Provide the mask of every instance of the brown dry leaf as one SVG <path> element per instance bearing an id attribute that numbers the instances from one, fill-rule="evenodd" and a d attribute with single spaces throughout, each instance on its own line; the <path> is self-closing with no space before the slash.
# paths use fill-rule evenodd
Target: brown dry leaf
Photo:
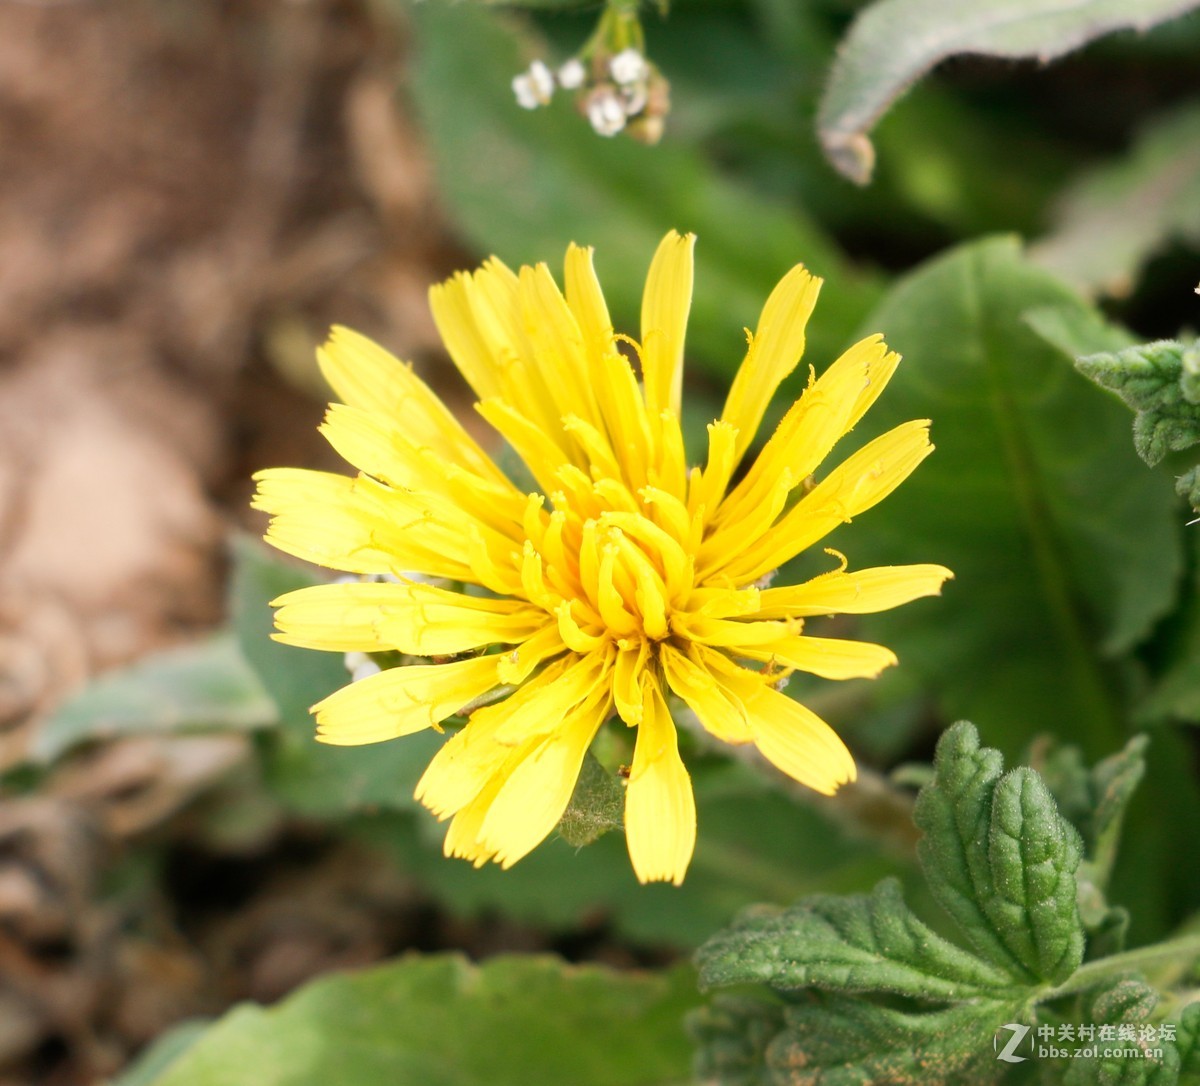
<path id="1" fill-rule="evenodd" d="M 150 366 L 129 337 L 81 330 L 49 337 L 0 380 L 0 599 L 0 638 L 18 647 L 0 661 L 4 716 L 10 724 L 59 700 L 90 670 L 124 661 L 212 618 L 219 525 L 201 488 L 197 461 L 212 457 L 208 415 Z M 11 733 L 2 749 L 10 762 L 20 751 Z"/>
<path id="2" fill-rule="evenodd" d="M 224 734 L 166 738 L 150 736 L 133 738 L 97 746 L 56 771 L 46 789 L 52 794 L 79 803 L 95 813 L 111 836 L 120 839 L 140 834 L 165 820 L 198 796 L 209 791 L 249 757 L 249 742 L 245 736 Z"/>

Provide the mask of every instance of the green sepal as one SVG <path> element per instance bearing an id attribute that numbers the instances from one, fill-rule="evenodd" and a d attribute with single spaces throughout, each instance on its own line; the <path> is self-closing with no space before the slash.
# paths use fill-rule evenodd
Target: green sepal
<path id="1" fill-rule="evenodd" d="M 558 825 L 558 833 L 573 847 L 582 847 L 592 843 L 609 831 L 623 828 L 624 791 L 618 779 L 603 766 L 589 751 L 585 755 L 580 774 L 571 798 Z"/>

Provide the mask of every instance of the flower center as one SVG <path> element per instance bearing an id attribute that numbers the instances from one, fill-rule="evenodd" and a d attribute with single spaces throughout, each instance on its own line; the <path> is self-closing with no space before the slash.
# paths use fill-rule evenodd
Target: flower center
<path id="1" fill-rule="evenodd" d="M 588 502 L 573 501 L 561 492 L 553 494 L 553 512 L 544 512 L 542 495 L 531 495 L 521 577 L 529 599 L 556 616 L 563 641 L 574 651 L 588 652 L 607 641 L 662 640 L 671 635 L 671 612 L 685 606 L 693 584 L 693 565 L 687 546 L 690 523 L 685 505 L 676 497 L 646 486 L 636 496 L 614 480 L 601 480 L 589 488 Z"/>

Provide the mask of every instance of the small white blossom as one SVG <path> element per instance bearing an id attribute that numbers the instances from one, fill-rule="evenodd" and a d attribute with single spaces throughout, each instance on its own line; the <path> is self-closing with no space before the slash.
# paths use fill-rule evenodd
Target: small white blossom
<path id="1" fill-rule="evenodd" d="M 549 103 L 554 90 L 554 78 L 550 70 L 542 60 L 534 60 L 527 71 L 513 78 L 512 87 L 518 103 L 523 109 L 534 109 Z"/>
<path id="2" fill-rule="evenodd" d="M 647 91 L 644 84 L 638 84 L 631 87 L 624 88 L 620 93 L 622 104 L 627 116 L 632 117 L 637 115 L 645 108 L 648 98 Z"/>
<path id="3" fill-rule="evenodd" d="M 648 73 L 648 66 L 644 56 L 635 48 L 629 47 L 612 57 L 609 62 L 609 71 L 614 81 L 620 85 L 625 86 L 642 81 Z"/>
<path id="4" fill-rule="evenodd" d="M 582 86 L 586 79 L 586 70 L 584 64 L 576 57 L 568 60 L 558 69 L 557 78 L 559 84 L 563 89 L 574 90 Z"/>
<path id="5" fill-rule="evenodd" d="M 625 109 L 618 97 L 611 89 L 604 88 L 592 96 L 587 105 L 587 117 L 593 128 L 599 135 L 610 137 L 616 135 L 624 128 L 626 121 Z"/>
<path id="6" fill-rule="evenodd" d="M 349 652 L 344 655 L 344 665 L 351 676 L 352 681 L 356 682 L 360 680 L 379 673 L 382 669 L 369 655 L 361 652 Z"/>

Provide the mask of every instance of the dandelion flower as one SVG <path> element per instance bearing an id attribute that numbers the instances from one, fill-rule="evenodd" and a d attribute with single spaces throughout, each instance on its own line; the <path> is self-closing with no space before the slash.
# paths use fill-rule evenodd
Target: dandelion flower
<path id="1" fill-rule="evenodd" d="M 266 540 L 285 552 L 337 570 L 392 579 L 318 585 L 276 599 L 279 641 L 341 653 L 401 652 L 429 660 L 361 678 L 314 706 L 320 741 L 348 746 L 392 739 L 433 727 L 474 703 L 467 723 L 444 743 L 418 784 L 417 798 L 448 825 L 446 854 L 510 867 L 552 833 L 570 799 L 586 752 L 602 725 L 614 717 L 637 732 L 625 793 L 625 827 L 631 863 L 640 881 L 682 881 L 696 842 L 696 807 L 667 699 L 679 699 L 713 737 L 732 744 L 752 744 L 785 774 L 825 795 L 855 778 L 853 758 L 829 725 L 776 687 L 794 669 L 837 680 L 876 675 L 896 658 L 881 645 L 804 634 L 807 616 L 881 611 L 939 591 L 950 571 L 934 564 L 831 571 L 798 585 L 763 587 L 777 568 L 886 496 L 931 452 L 926 420 L 898 425 L 812 482 L 823 459 L 879 396 L 899 361 L 877 335 L 856 343 L 810 384 L 736 483 L 732 482 L 776 389 L 798 363 L 821 281 L 796 266 L 768 298 L 720 417 L 709 426 L 706 462 L 688 467 L 679 423 L 685 331 L 692 295 L 694 238 L 671 232 L 656 250 L 643 295 L 640 343 L 614 333 L 588 248 L 569 247 L 562 293 L 544 264 L 512 271 L 495 258 L 432 289 L 430 303 L 446 348 L 479 400 L 475 408 L 526 464 L 537 487 L 527 494 L 505 475 L 413 371 L 369 340 L 339 327 L 318 354 L 322 371 L 342 402 L 331 405 L 321 430 L 358 475 L 280 468 L 259 473 L 255 506 L 272 515 Z"/>

